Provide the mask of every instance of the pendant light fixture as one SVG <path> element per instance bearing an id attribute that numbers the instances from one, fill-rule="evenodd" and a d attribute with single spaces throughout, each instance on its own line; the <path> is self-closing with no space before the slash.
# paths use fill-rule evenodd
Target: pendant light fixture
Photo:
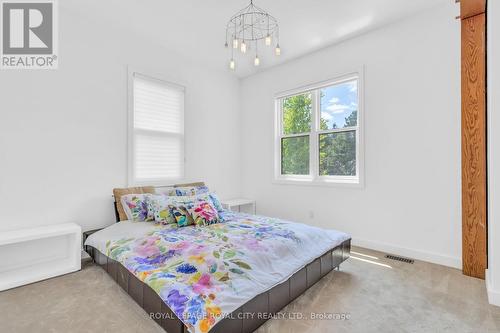
<path id="1" fill-rule="evenodd" d="M 234 52 L 239 50 L 242 54 L 246 54 L 250 49 L 250 45 L 255 49 L 254 65 L 259 67 L 261 60 L 258 53 L 258 43 L 263 42 L 263 46 L 270 47 L 274 40 L 276 44 L 274 51 L 276 56 L 281 56 L 281 49 L 279 45 L 279 27 L 276 18 L 269 14 L 269 13 L 253 4 L 253 0 L 251 0 L 249 5 L 233 15 L 227 24 L 226 29 L 226 40 L 225 47 L 231 49 L 231 58 L 229 64 L 230 70 L 235 70 L 236 66 L 234 56 Z"/>

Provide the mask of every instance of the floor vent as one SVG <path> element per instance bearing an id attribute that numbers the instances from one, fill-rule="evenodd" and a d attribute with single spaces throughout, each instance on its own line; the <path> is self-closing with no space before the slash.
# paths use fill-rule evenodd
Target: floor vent
<path id="1" fill-rule="evenodd" d="M 407 263 L 412 264 L 414 263 L 414 260 L 412 259 L 401 257 L 393 255 L 386 255 L 385 257 L 389 259 L 390 259 Z"/>

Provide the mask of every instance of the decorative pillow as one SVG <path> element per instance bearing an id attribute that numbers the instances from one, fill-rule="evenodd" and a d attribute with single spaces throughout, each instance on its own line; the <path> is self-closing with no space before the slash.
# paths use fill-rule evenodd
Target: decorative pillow
<path id="1" fill-rule="evenodd" d="M 138 194 L 151 193 L 155 193 L 155 188 L 150 186 L 146 186 L 148 187 L 141 187 L 121 188 L 117 188 L 113 189 L 113 194 L 115 198 L 117 211 L 119 216 L 119 221 L 121 221 L 129 219 L 126 214 L 124 207 L 122 204 L 122 199 L 121 201 L 122 196 L 130 194 Z"/>
<path id="2" fill-rule="evenodd" d="M 149 221 L 154 221 L 154 216 L 153 212 L 149 207 L 149 202 L 152 195 L 153 194 L 145 193 L 143 194 L 129 194 L 121 196 L 121 203 L 123 207 L 124 211 L 126 215 L 129 220 L 138 222 Z"/>
<path id="3" fill-rule="evenodd" d="M 153 195 L 149 201 L 150 203 L 150 208 L 152 212 L 155 222 L 161 223 L 163 224 L 176 223 L 176 220 L 169 207 L 170 201 L 168 196 L 164 194 L 159 194 L 157 195 Z"/>
<path id="4" fill-rule="evenodd" d="M 174 217 L 179 227 L 182 227 L 195 224 L 193 218 L 188 211 L 188 210 L 185 206 L 181 205 L 178 206 L 172 205 L 167 206 Z"/>
<path id="5" fill-rule="evenodd" d="M 184 205 L 188 203 L 192 202 L 198 198 L 198 196 L 170 196 L 166 193 L 162 194 L 153 195 L 151 199 L 151 206 L 152 214 L 154 217 L 155 222 L 162 223 L 162 224 L 177 223 L 177 222 L 169 206 L 169 205 L 176 206 Z M 204 197 L 208 195 L 203 194 L 199 196 L 202 198 L 206 198 Z"/>
<path id="6" fill-rule="evenodd" d="M 188 212 L 192 217 L 195 225 L 200 226 L 204 226 L 219 223 L 220 219 L 217 211 L 210 200 L 205 200 L 199 199 L 190 204 L 185 206 Z"/>
<path id="7" fill-rule="evenodd" d="M 194 196 L 207 193 L 209 192 L 209 190 L 207 186 L 203 185 L 204 186 L 183 187 L 179 187 L 169 190 L 168 195 L 173 196 Z"/>
<path id="8" fill-rule="evenodd" d="M 173 197 L 172 199 L 179 200 L 186 200 L 190 201 L 198 198 L 211 201 L 214 206 L 218 212 L 222 212 L 224 210 L 217 195 L 213 192 L 209 192 L 208 186 L 198 186 L 194 187 L 185 187 L 173 188 L 166 194 Z M 190 194 L 195 193 L 197 194 Z"/>
<path id="9" fill-rule="evenodd" d="M 175 213 L 172 210 L 171 206 L 177 207 L 182 206 L 186 208 L 190 214 L 189 210 L 193 208 L 197 202 L 208 202 L 217 214 L 217 222 L 221 222 L 223 221 L 222 217 L 217 213 L 223 210 L 217 197 L 213 194 L 206 193 L 195 196 L 170 196 L 163 194 L 152 195 L 150 201 L 151 210 L 155 221 L 163 224 L 174 223 L 178 223 Z M 216 223 L 209 217 L 207 221 L 200 221 L 201 225 Z M 215 202 L 221 207 L 218 210 Z"/>
<path id="10" fill-rule="evenodd" d="M 214 207 L 217 211 L 218 212 L 223 212 L 224 210 L 224 208 L 222 206 L 218 197 L 215 193 L 211 192 L 210 194 L 209 192 L 209 198 L 210 198 L 212 203 Z"/>

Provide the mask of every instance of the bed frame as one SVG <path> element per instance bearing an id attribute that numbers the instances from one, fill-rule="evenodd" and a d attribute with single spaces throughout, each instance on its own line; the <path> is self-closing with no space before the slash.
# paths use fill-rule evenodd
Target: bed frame
<path id="1" fill-rule="evenodd" d="M 211 329 L 209 333 L 222 332 L 243 333 L 252 332 L 262 325 L 274 314 L 278 312 L 290 303 L 332 270 L 339 267 L 342 262 L 350 257 L 351 240 L 349 239 L 318 257 L 280 284 L 254 297 L 220 321 Z M 103 268 L 134 301 L 144 309 L 149 316 L 153 319 L 168 333 L 188 333 L 187 327 L 183 323 L 163 301 L 155 291 L 129 271 L 120 263 L 108 257 L 89 245 L 88 252 L 96 264 Z M 115 201 L 115 211 L 119 220 Z M 193 184 L 180 184 L 176 187 Z M 204 183 L 195 183 L 196 186 Z"/>
<path id="2" fill-rule="evenodd" d="M 347 240 L 338 246 L 312 261 L 303 268 L 294 274 L 286 281 L 255 297 L 216 324 L 209 333 L 222 332 L 242 333 L 252 332 L 258 328 L 274 314 L 278 312 L 312 286 L 324 276 L 337 267 L 350 256 L 351 240 Z M 106 256 L 96 249 L 89 246 L 91 256 L 98 265 L 103 268 L 134 301 L 144 309 L 149 316 L 153 319 L 168 333 L 184 333 L 188 332 L 182 321 L 178 318 L 162 300 L 156 292 L 136 277 L 118 262 Z"/>

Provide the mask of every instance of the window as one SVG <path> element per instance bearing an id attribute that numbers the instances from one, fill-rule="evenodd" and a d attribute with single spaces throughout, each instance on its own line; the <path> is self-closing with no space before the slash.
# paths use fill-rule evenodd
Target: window
<path id="1" fill-rule="evenodd" d="M 360 102 L 360 76 L 356 74 L 331 81 L 278 95 L 276 102 L 277 115 L 276 138 L 276 166 L 275 177 L 278 182 L 300 182 L 321 184 L 334 183 L 360 184 L 361 165 L 360 128 L 362 106 Z"/>
<path id="2" fill-rule="evenodd" d="M 129 77 L 130 92 L 129 129 L 129 183 L 136 185 L 141 184 L 149 184 L 166 185 L 169 181 L 182 179 L 184 175 L 184 98 L 185 92 L 183 87 L 135 72 L 130 72 Z"/>

